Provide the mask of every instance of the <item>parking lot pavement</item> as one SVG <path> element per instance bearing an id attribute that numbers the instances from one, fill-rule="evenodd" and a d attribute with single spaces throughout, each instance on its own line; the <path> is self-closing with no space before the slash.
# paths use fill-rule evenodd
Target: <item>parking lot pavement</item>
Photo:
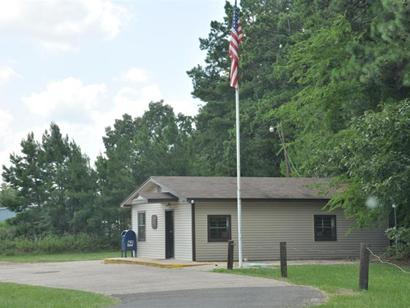
<path id="1" fill-rule="evenodd" d="M 194 298 L 201 298 L 210 300 L 209 293 L 215 298 L 230 297 L 230 293 L 232 298 L 240 299 L 237 305 L 246 300 L 253 301 L 260 297 L 262 293 L 270 300 L 282 294 L 290 294 L 284 297 L 299 303 L 323 300 L 324 294 L 314 288 L 293 286 L 277 280 L 209 272 L 198 270 L 176 269 L 166 269 L 134 265 L 125 265 L 105 264 L 101 261 L 79 261 L 77 262 L 39 263 L 26 264 L 6 263 L 0 264 L 0 281 L 88 291 L 110 295 L 114 295 L 121 299 L 124 305 L 134 305 L 131 307 L 145 307 L 148 302 L 153 303 L 147 307 L 164 307 L 165 301 L 161 303 L 161 299 L 171 303 L 181 303 L 177 307 L 192 307 Z M 180 305 L 182 302 L 191 303 L 187 306 Z M 173 307 L 168 304 L 165 307 Z"/>
<path id="2" fill-rule="evenodd" d="M 174 291 L 123 295 L 115 296 L 121 300 L 121 304 L 117 305 L 116 308 L 129 308 L 140 307 L 161 308 L 165 307 L 170 308 L 188 308 L 192 307 L 199 308 L 217 307 L 230 308 L 249 308 L 253 307 L 264 308 L 288 307 L 297 308 L 320 303 L 324 301 L 324 297 L 317 290 L 310 288 L 294 286 L 277 286 L 275 287 L 258 287 L 220 288 Z"/>

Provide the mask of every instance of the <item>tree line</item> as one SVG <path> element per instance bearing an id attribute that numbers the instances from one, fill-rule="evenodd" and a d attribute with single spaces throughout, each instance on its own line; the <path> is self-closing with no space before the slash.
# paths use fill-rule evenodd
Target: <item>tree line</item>
<path id="1" fill-rule="evenodd" d="M 345 189 L 332 200 L 330 207 L 343 207 L 349 215 L 355 217 L 359 225 L 365 225 L 391 216 L 393 204 L 397 205 L 398 222 L 405 227 L 410 225 L 410 175 L 410 23 L 410 5 L 408 1 L 380 0 L 241 0 L 241 21 L 245 37 L 240 53 L 240 80 L 243 175 L 256 176 L 284 174 L 283 157 L 275 155 L 281 148 L 278 138 L 268 133 L 268 126 L 281 124 L 286 140 L 286 147 L 294 164 L 293 175 L 334 177 Z M 193 95 L 206 102 L 196 119 L 196 147 L 200 149 L 205 173 L 234 175 L 234 98 L 228 82 L 230 60 L 226 57 L 230 28 L 232 5 L 225 3 L 226 17 L 221 21 L 212 21 L 209 36 L 200 40 L 200 48 L 206 52 L 205 65 L 199 65 L 188 72 L 193 81 Z M 377 206 L 367 206 L 370 198 Z"/>
<path id="2" fill-rule="evenodd" d="M 401 226 L 408 227 L 410 223 L 410 77 L 410 4 L 404 0 L 242 0 L 240 18 L 245 36 L 240 53 L 240 69 L 242 176 L 283 176 L 285 167 L 281 150 L 285 146 L 292 160 L 292 176 L 320 176 L 333 177 L 336 185 L 341 183 L 345 189 L 334 197 L 328 207 L 341 207 L 362 226 L 391 217 L 393 203 L 397 206 L 398 220 Z M 228 1 L 225 5 L 226 16 L 223 20 L 211 21 L 209 36 L 200 40 L 200 49 L 206 51 L 205 64 L 196 66 L 187 72 L 193 83 L 192 95 L 202 101 L 203 105 L 195 117 L 176 115 L 171 107 L 162 102 L 153 102 L 142 116 L 136 118 L 126 114 L 107 129 L 104 138 L 105 152 L 97 158 L 94 167 L 74 141 L 62 136 L 56 124 L 52 124 L 39 143 L 31 133 L 21 144 L 22 155 L 10 155 L 10 167 L 3 168 L 4 185 L 0 202 L 20 213 L 13 221 L 24 234 L 88 232 L 95 230 L 108 233 L 119 230 L 128 224 L 129 214 L 119 209 L 118 205 L 125 196 L 150 175 L 235 175 L 234 91 L 229 87 L 229 68 L 228 45 L 232 8 Z M 283 129 L 286 144 L 281 143 L 278 136 L 269 132 L 269 127 L 280 124 Z M 365 206 L 371 199 L 376 206 Z"/>

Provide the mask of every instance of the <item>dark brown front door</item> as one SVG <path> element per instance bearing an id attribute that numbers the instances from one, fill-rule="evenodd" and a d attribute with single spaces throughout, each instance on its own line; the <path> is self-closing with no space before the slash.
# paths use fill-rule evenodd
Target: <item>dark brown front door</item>
<path id="1" fill-rule="evenodd" d="M 166 211 L 165 214 L 165 242 L 166 258 L 174 258 L 174 218 L 173 211 Z"/>

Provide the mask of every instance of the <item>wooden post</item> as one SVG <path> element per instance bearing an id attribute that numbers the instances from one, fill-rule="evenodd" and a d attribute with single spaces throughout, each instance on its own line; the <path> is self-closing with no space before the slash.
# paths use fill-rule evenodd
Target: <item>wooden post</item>
<path id="1" fill-rule="evenodd" d="M 281 273 L 281 277 L 287 277 L 287 255 L 286 242 L 280 242 L 280 263 Z"/>
<path id="2" fill-rule="evenodd" d="M 359 280 L 359 289 L 364 290 L 368 290 L 369 267 L 369 252 L 365 243 L 361 243 L 360 246 L 360 259 Z"/>
<path id="3" fill-rule="evenodd" d="M 233 269 L 233 265 L 234 247 L 234 242 L 233 240 L 229 240 L 228 243 L 228 247 L 227 264 L 227 268 L 228 270 L 232 270 Z"/>

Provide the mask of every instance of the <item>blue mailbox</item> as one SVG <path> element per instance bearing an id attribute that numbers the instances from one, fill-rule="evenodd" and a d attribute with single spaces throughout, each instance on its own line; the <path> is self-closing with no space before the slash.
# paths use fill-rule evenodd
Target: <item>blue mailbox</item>
<path id="1" fill-rule="evenodd" d="M 121 234 L 121 257 L 127 257 L 127 251 L 131 251 L 131 256 L 136 258 L 137 254 L 137 242 L 136 233 L 132 230 L 123 230 Z"/>

